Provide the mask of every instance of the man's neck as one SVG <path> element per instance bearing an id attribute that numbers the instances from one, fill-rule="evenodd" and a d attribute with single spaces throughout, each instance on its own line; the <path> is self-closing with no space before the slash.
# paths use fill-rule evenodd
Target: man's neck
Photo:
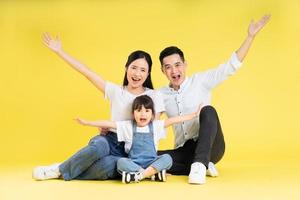
<path id="1" fill-rule="evenodd" d="M 180 86 L 172 86 L 170 87 L 177 91 L 180 89 Z"/>
<path id="2" fill-rule="evenodd" d="M 170 83 L 169 82 L 169 87 L 170 87 L 177 91 L 180 89 L 181 84 L 179 85 L 177 85 L 175 86 Z"/>
<path id="3" fill-rule="evenodd" d="M 187 78 L 185 77 L 183 81 L 178 85 L 175 86 L 170 83 L 169 82 L 169 87 L 173 88 L 174 90 L 178 91 L 184 82 L 185 82 Z"/>

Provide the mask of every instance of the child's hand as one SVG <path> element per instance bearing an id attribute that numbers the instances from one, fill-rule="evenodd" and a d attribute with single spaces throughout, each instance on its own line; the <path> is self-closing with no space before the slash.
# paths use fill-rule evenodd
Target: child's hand
<path id="1" fill-rule="evenodd" d="M 44 33 L 42 37 L 42 39 L 45 45 L 53 51 L 57 53 L 61 51 L 62 49 L 61 41 L 60 40 L 58 36 L 54 37 L 56 38 L 52 38 L 52 36 L 48 33 Z"/>
<path id="2" fill-rule="evenodd" d="M 83 125 L 87 125 L 87 124 L 86 120 L 80 118 L 76 118 L 73 120 L 76 120 L 79 124 Z"/>
<path id="3" fill-rule="evenodd" d="M 195 116 L 199 116 L 201 111 L 203 107 L 203 103 L 200 103 L 198 109 L 195 114 L 197 115 Z"/>

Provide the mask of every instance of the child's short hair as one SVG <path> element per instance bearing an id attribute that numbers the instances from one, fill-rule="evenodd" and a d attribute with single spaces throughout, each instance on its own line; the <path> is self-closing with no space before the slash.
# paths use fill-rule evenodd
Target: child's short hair
<path id="1" fill-rule="evenodd" d="M 152 114 L 155 115 L 154 103 L 152 99 L 152 98 L 147 95 L 142 95 L 137 97 L 136 97 L 133 102 L 132 107 L 132 113 L 134 113 L 134 110 L 140 110 L 142 107 L 143 105 L 146 109 L 150 109 L 152 110 Z"/>

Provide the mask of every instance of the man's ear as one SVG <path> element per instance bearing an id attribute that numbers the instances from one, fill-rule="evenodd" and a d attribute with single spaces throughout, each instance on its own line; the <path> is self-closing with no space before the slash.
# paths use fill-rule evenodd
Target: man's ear
<path id="1" fill-rule="evenodd" d="M 184 66 L 187 67 L 188 65 L 188 63 L 185 59 L 184 64 Z"/>
<path id="2" fill-rule="evenodd" d="M 165 73 L 165 68 L 162 64 L 161 66 L 161 70 L 163 73 L 164 75 Z"/>

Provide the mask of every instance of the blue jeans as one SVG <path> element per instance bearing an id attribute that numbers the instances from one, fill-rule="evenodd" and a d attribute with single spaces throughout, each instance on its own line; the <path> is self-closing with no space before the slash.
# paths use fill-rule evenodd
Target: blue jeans
<path id="1" fill-rule="evenodd" d="M 117 160 L 122 157 L 127 157 L 127 155 L 124 151 L 124 143 L 118 143 L 116 133 L 110 132 L 105 136 L 99 135 L 91 139 L 88 145 L 80 150 L 75 154 L 59 166 L 59 170 L 64 180 L 70 180 L 74 179 L 83 180 L 100 180 L 113 179 L 119 176 L 116 169 Z"/>
<path id="2" fill-rule="evenodd" d="M 117 169 L 120 173 L 124 171 L 127 172 L 138 172 L 144 169 L 139 165 L 129 158 L 120 158 L 117 163 Z M 158 172 L 163 170 L 165 169 L 167 170 L 171 168 L 172 164 L 172 160 L 171 156 L 167 154 L 164 154 L 160 156 L 157 156 L 149 166 L 150 166 L 156 169 Z"/>

